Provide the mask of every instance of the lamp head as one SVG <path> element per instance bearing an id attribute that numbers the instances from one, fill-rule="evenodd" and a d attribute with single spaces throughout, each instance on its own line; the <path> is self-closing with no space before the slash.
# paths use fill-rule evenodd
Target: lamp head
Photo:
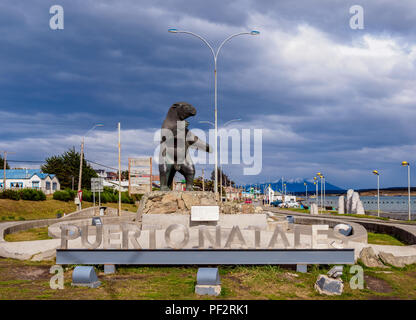
<path id="1" fill-rule="evenodd" d="M 253 30 L 249 33 L 252 35 L 258 35 L 261 33 L 259 31 Z"/>
<path id="2" fill-rule="evenodd" d="M 404 161 L 400 164 L 402 164 L 402 166 L 409 166 L 409 163 L 406 161 Z"/>
<path id="3" fill-rule="evenodd" d="M 178 33 L 178 30 L 176 28 L 172 28 L 167 30 L 169 31 L 167 32 L 174 33 Z"/>
<path id="4" fill-rule="evenodd" d="M 379 174 L 378 170 L 373 170 L 373 174 L 378 175 L 379 175 Z"/>

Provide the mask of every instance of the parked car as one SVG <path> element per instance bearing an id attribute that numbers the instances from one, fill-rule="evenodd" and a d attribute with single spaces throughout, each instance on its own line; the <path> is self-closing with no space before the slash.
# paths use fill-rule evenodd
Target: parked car
<path id="1" fill-rule="evenodd" d="M 274 207 L 278 207 L 282 202 L 283 201 L 277 200 L 273 201 L 269 204 Z"/>
<path id="2" fill-rule="evenodd" d="M 298 202 L 293 201 L 289 201 L 287 202 L 286 202 L 279 204 L 279 207 L 284 208 L 299 208 L 300 206 Z"/>

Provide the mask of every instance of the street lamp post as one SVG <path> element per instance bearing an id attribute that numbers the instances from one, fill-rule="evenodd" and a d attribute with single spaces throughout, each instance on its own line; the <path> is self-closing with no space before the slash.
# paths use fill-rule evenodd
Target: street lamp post
<path id="1" fill-rule="evenodd" d="M 323 203 L 323 186 L 322 181 L 323 177 L 321 173 L 319 172 L 318 171 L 317 175 L 320 179 L 321 185 L 321 199 L 320 204 L 321 202 L 320 208 L 321 206 L 321 211 L 322 213 L 322 208 L 324 204 Z"/>
<path id="2" fill-rule="evenodd" d="M 83 136 L 81 144 L 80 165 L 79 175 L 78 188 L 78 192 L 77 196 L 79 197 L 80 191 L 81 193 L 82 181 L 82 170 L 83 162 L 84 144 L 85 138 L 88 134 L 90 132 L 99 126 L 103 126 L 103 124 L 95 124 L 91 129 L 87 131 L 85 135 Z M 79 199 L 78 210 L 81 210 L 82 208 L 81 199 Z"/>
<path id="3" fill-rule="evenodd" d="M 259 35 L 260 33 L 259 31 L 243 32 L 234 34 L 230 36 L 223 41 L 218 48 L 216 53 L 213 48 L 206 39 L 199 35 L 192 32 L 186 31 L 181 31 L 177 29 L 169 29 L 168 32 L 173 33 L 182 33 L 191 35 L 196 37 L 203 41 L 210 49 L 213 56 L 214 62 L 214 100 L 215 108 L 214 112 L 215 122 L 215 139 L 214 148 L 215 150 L 214 154 L 215 160 L 215 177 L 214 190 L 218 199 L 218 171 L 217 173 L 218 168 L 217 145 L 218 136 L 217 119 L 217 63 L 218 55 L 222 47 L 226 42 L 235 37 L 241 35 Z"/>
<path id="4" fill-rule="evenodd" d="M 304 185 L 306 189 L 306 202 L 308 199 L 307 186 L 307 184 L 305 181 Z"/>
<path id="5" fill-rule="evenodd" d="M 380 200 L 379 185 L 380 187 L 379 180 L 379 174 L 378 170 L 373 170 L 373 174 L 377 175 L 377 203 L 378 213 L 378 217 L 380 217 Z"/>
<path id="6" fill-rule="evenodd" d="M 323 182 L 323 210 L 325 210 L 326 198 L 326 183 L 325 176 L 322 176 Z"/>
<path id="7" fill-rule="evenodd" d="M 407 166 L 408 168 L 408 220 L 411 220 L 411 210 L 410 193 L 410 165 L 407 161 L 403 161 L 402 164 L 402 166 Z"/>
<path id="8" fill-rule="evenodd" d="M 318 188 L 319 182 L 317 181 L 317 177 L 315 177 L 313 178 L 314 182 L 315 187 L 316 185 L 316 189 L 315 202 L 316 204 L 319 208 L 319 193 Z"/>

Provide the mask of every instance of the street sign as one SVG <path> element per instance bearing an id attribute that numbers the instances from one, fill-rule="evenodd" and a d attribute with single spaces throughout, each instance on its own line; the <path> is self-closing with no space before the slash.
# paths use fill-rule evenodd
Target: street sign
<path id="1" fill-rule="evenodd" d="M 91 178 L 91 191 L 94 192 L 103 192 L 103 178 Z"/>
<path id="2" fill-rule="evenodd" d="M 134 194 L 142 194 L 148 192 L 152 190 L 152 157 L 147 157 L 145 158 L 129 158 L 129 195 Z"/>
<path id="3" fill-rule="evenodd" d="M 79 202 L 82 202 L 82 190 L 78 191 L 78 198 Z"/>

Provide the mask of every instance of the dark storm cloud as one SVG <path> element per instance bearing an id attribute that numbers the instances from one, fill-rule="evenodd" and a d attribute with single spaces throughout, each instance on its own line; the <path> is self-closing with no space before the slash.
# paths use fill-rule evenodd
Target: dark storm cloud
<path id="1" fill-rule="evenodd" d="M 102 122 L 106 126 L 90 136 L 89 157 L 113 166 L 116 122 L 121 121 L 124 131 L 124 156 L 154 153 L 153 130 L 159 127 L 169 105 L 178 100 L 188 101 L 197 107 L 198 115 L 190 121 L 192 127 L 205 128 L 197 121 L 213 119 L 213 62 L 209 50 L 198 39 L 182 34 L 169 34 L 166 29 L 175 27 L 196 32 L 206 37 L 217 47 L 226 36 L 236 32 L 258 29 L 262 32 L 258 37 L 246 36 L 234 39 L 223 48 L 218 61 L 219 99 L 219 125 L 236 118 L 242 119 L 236 127 L 263 128 L 263 171 L 258 177 L 243 176 L 240 166 L 224 167 L 241 181 L 250 182 L 282 177 L 310 177 L 319 171 L 326 171 L 329 181 L 342 186 L 368 187 L 373 185 L 373 177 L 367 172 L 375 167 L 382 171 L 387 185 L 404 185 L 399 164 L 402 160 L 413 161 L 415 129 L 413 123 L 416 115 L 414 97 L 416 48 L 414 23 L 416 16 L 415 3 L 410 0 L 395 2 L 385 0 L 352 2 L 328 0 L 312 1 L 151 1 L 40 1 L 6 1 L 0 3 L 0 117 L 7 122 L 0 129 L 0 147 L 18 150 L 20 159 L 42 159 L 79 143 L 80 136 L 95 123 Z M 49 7 L 56 4 L 63 5 L 65 12 L 65 30 L 49 30 Z M 356 4 L 363 6 L 365 15 L 365 30 L 351 30 L 349 26 L 349 7 Z"/>

